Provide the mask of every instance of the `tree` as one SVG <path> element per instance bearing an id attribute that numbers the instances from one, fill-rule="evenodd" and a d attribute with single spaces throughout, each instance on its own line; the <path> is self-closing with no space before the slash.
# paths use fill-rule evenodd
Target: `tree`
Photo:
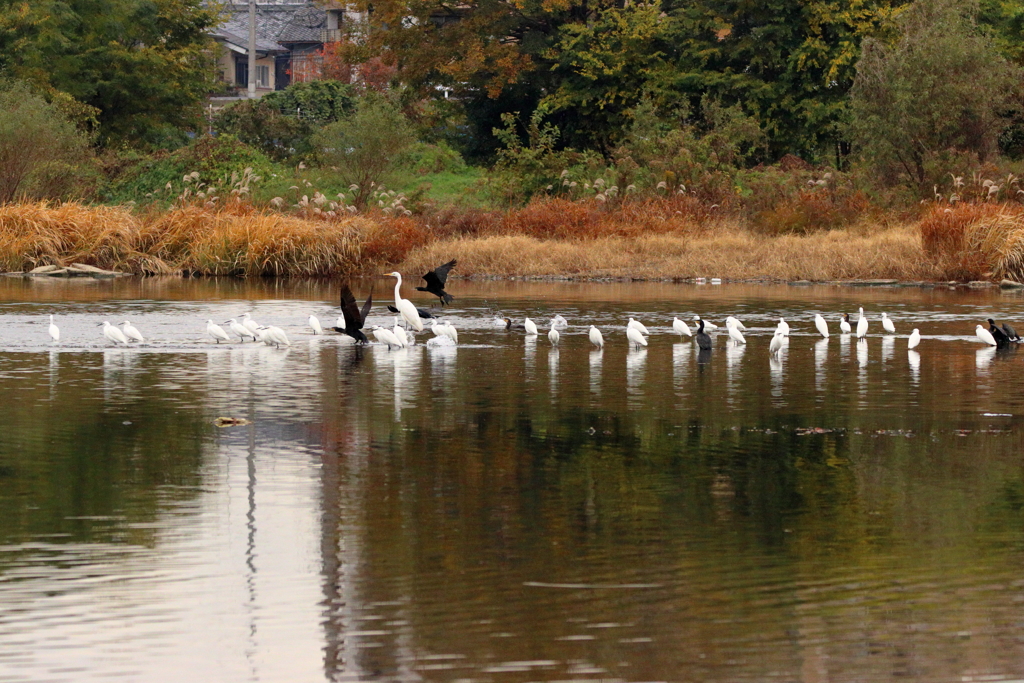
<path id="1" fill-rule="evenodd" d="M 1022 72 L 1000 55 L 992 39 L 978 30 L 972 10 L 952 0 L 919 0 L 900 19 L 902 34 L 892 46 L 876 40 L 867 41 L 857 68 L 857 77 L 851 93 L 852 120 L 851 132 L 859 152 L 882 173 L 918 184 L 923 189 L 930 187 L 929 165 L 938 155 L 949 151 L 973 154 L 982 160 L 994 154 L 999 137 L 1007 122 L 1003 115 L 1018 96 Z"/>
<path id="2" fill-rule="evenodd" d="M 302 157 L 312 152 L 311 137 L 321 126 L 340 120 L 354 109 L 356 101 L 353 86 L 336 81 L 321 80 L 296 83 L 283 90 L 270 93 L 257 100 L 242 100 L 227 108 L 217 118 L 214 125 L 218 131 L 235 135 L 243 142 L 258 148 L 276 160 L 282 161 L 295 156 Z"/>
<path id="3" fill-rule="evenodd" d="M 354 113 L 348 117 L 326 126 L 314 135 L 313 141 L 316 152 L 323 164 L 337 169 L 343 182 L 357 186 L 355 204 L 364 207 L 374 188 L 386 180 L 401 164 L 403 155 L 415 141 L 411 125 L 396 104 L 387 96 L 370 94 L 361 99 Z"/>
<path id="4" fill-rule="evenodd" d="M 201 0 L 0 0 L 0 66 L 10 75 L 67 93 L 77 100 L 98 109 L 100 141 L 107 145 L 124 141 L 156 143 L 167 128 L 190 128 L 201 124 L 203 99 L 212 86 L 213 71 L 208 30 L 218 22 L 217 12 Z"/>
<path id="5" fill-rule="evenodd" d="M 61 112 L 58 106 L 47 102 L 25 84 L 14 82 L 0 86 L 0 144 L 0 204 L 10 202 L 33 191 L 43 181 L 47 172 L 59 171 L 62 165 L 72 165 L 84 160 L 88 150 L 88 139 Z"/>

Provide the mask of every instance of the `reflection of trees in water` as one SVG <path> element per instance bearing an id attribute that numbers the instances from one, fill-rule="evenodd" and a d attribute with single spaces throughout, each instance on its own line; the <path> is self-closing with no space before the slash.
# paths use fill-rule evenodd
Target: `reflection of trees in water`
<path id="1" fill-rule="evenodd" d="M 0 414 L 0 470 L 9 474 L 0 490 L 0 543 L 16 543 L 44 535 L 67 541 L 126 541 L 148 545 L 152 543 L 151 534 L 132 525 L 153 520 L 167 502 L 190 496 L 200 482 L 201 460 L 213 428 L 199 413 L 200 397 L 182 386 L 171 392 L 153 388 L 160 384 L 162 359 L 154 355 L 125 359 L 123 349 L 112 349 L 100 354 L 12 354 L 5 359 L 9 365 L 23 365 L 24 377 L 10 372 L 7 379 L 0 379 L 0 390 L 18 400 L 7 400 Z M 43 382 L 25 381 L 25 377 L 47 377 Z"/>
<path id="2" fill-rule="evenodd" d="M 756 679 L 771 671 L 803 672 L 837 680 L 872 679 L 898 670 L 942 677 L 946 641 L 927 633 L 908 636 L 922 617 L 914 602 L 934 598 L 935 576 L 926 569 L 919 579 L 902 563 L 950 565 L 971 561 L 999 570 L 1000 554 L 967 560 L 978 549 L 972 528 L 979 518 L 948 513 L 976 510 L 972 496 L 1003 501 L 985 520 L 1019 538 L 1020 508 L 1008 513 L 1024 486 L 1003 483 L 1022 479 L 1004 444 L 990 442 L 980 455 L 996 468 L 973 464 L 967 473 L 946 468 L 975 456 L 951 434 L 928 438 L 928 424 L 908 415 L 886 416 L 924 434 L 913 438 L 869 429 L 879 418 L 856 413 L 859 380 L 883 372 L 878 365 L 854 366 L 850 374 L 823 371 L 814 346 L 807 343 L 787 365 L 785 408 L 765 411 L 780 380 L 769 363 L 743 366 L 746 391 L 730 394 L 745 417 L 722 409 L 723 385 L 732 372 L 725 357 L 714 358 L 690 384 L 698 401 L 674 402 L 677 362 L 652 354 L 644 392 L 629 398 L 632 371 L 625 353 L 609 350 L 603 381 L 624 388 L 593 401 L 591 356 L 563 349 L 557 390 L 552 392 L 548 378 L 531 379 L 518 345 L 482 379 L 465 368 L 446 376 L 443 391 L 425 366 L 418 400 L 404 409 L 399 424 L 388 402 L 348 402 L 325 422 L 347 439 L 325 450 L 324 497 L 324 575 L 328 672 L 401 679 L 411 662 L 474 667 L 532 656 L 557 660 L 569 656 L 557 639 L 579 631 L 603 641 L 589 663 L 609 671 L 621 658 L 629 659 L 631 677 L 691 676 L 706 680 Z M 1008 641 L 1010 609 L 978 590 L 968 622 L 984 628 L 977 616 L 991 609 L 1005 629 L 963 649 L 987 655 L 1004 647 L 1003 670 L 1016 671 L 1020 645 Z M 963 614 L 956 600 L 928 618 L 955 630 Z M 632 582 L 649 587 L 617 591 L 556 586 Z M 658 646 L 623 648 L 617 638 L 655 636 Z M 860 648 L 872 640 L 890 644 L 865 660 Z M 935 437 L 948 449 L 937 463 Z M 818 387 L 833 399 L 822 405 L 815 396 Z M 585 630 L 597 622 L 615 622 L 605 630 Z M 836 432 L 815 427 L 846 421 Z M 865 605 L 855 599 L 869 593 L 875 602 Z"/>

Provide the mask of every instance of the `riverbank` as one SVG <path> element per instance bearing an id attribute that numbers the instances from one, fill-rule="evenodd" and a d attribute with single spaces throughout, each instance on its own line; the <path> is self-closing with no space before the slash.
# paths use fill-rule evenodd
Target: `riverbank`
<path id="1" fill-rule="evenodd" d="M 395 216 L 384 213 L 335 215 L 317 210 L 299 215 L 237 202 L 214 206 L 189 205 L 157 213 L 137 213 L 128 207 L 32 203 L 0 206 L 0 271 L 21 273 L 43 265 L 66 266 L 77 263 L 133 274 L 167 274 L 331 277 L 372 273 L 388 268 L 420 273 L 455 257 L 460 276 L 668 279 L 721 278 L 726 280 L 809 281 L 867 280 L 930 281 L 1020 279 L 1024 268 L 1024 209 L 1015 205 L 935 206 L 917 221 L 870 224 L 798 234 L 764 234 L 737 220 L 673 201 L 641 202 L 608 209 L 591 203 L 561 201 L 537 204 L 506 212 L 448 212 L 442 215 Z"/>

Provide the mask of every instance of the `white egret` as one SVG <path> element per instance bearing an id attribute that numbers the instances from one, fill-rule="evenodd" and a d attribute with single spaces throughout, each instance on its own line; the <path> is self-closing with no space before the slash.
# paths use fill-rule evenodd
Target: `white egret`
<path id="1" fill-rule="evenodd" d="M 382 327 L 377 326 L 373 326 L 371 330 L 375 338 L 381 343 L 387 345 L 389 350 L 393 347 L 402 348 L 402 342 L 396 337 L 392 331 Z"/>
<path id="2" fill-rule="evenodd" d="M 257 339 L 257 334 L 244 325 L 239 323 L 234 319 L 230 319 L 224 324 L 227 324 L 232 333 L 239 337 L 240 341 L 244 342 L 247 337 L 252 338 L 255 342 Z"/>
<path id="3" fill-rule="evenodd" d="M 783 319 L 785 318 L 780 318 L 777 327 L 777 331 L 781 334 L 787 336 L 790 334 L 790 327 L 788 323 Z"/>
<path id="4" fill-rule="evenodd" d="M 591 324 L 589 332 L 589 338 L 590 342 L 599 348 L 603 348 L 604 344 L 603 336 L 599 329 L 592 325 Z"/>
<path id="5" fill-rule="evenodd" d="M 145 341 L 143 336 L 138 329 L 131 325 L 129 321 L 124 321 L 122 324 L 122 330 L 125 336 L 130 340 L 141 342 Z"/>
<path id="6" fill-rule="evenodd" d="M 392 331 L 401 346 L 404 348 L 408 346 L 408 341 L 406 337 L 405 331 L 400 327 L 399 322 L 399 318 L 395 316 L 394 321 L 394 326 L 392 329 Z"/>
<path id="7" fill-rule="evenodd" d="M 728 331 L 729 337 L 737 343 L 740 344 L 744 344 L 746 343 L 745 339 L 737 325 L 728 325 Z"/>
<path id="8" fill-rule="evenodd" d="M 884 312 L 881 314 L 882 318 L 882 325 L 884 330 L 892 335 L 896 332 L 894 324 L 891 319 L 888 318 L 887 313 Z"/>
<path id="9" fill-rule="evenodd" d="M 996 346 L 997 343 L 991 332 L 979 324 L 976 328 L 976 336 L 984 343 L 991 346 Z"/>
<path id="10" fill-rule="evenodd" d="M 538 335 L 539 331 L 535 323 L 529 318 L 524 318 L 524 327 L 527 334 L 534 336 Z"/>
<path id="11" fill-rule="evenodd" d="M 840 327 L 842 334 L 848 334 L 852 332 L 852 328 L 849 319 L 849 314 L 845 313 L 841 316 Z"/>
<path id="12" fill-rule="evenodd" d="M 784 336 L 777 328 L 770 344 L 769 351 L 772 356 L 777 355 L 782 348 L 784 343 Z"/>
<path id="13" fill-rule="evenodd" d="M 709 335 L 705 331 L 706 322 L 701 320 L 698 315 L 699 327 L 694 337 L 694 338 L 698 346 L 701 351 L 708 351 L 712 349 L 713 343 Z"/>
<path id="14" fill-rule="evenodd" d="M 269 326 L 266 332 L 265 341 L 266 343 L 275 345 L 279 348 L 282 344 L 290 347 L 290 342 L 284 330 L 275 326 Z"/>
<path id="15" fill-rule="evenodd" d="M 649 344 L 647 340 L 637 328 L 627 326 L 626 331 L 626 335 L 629 342 L 639 350 L 641 347 L 645 347 Z"/>
<path id="16" fill-rule="evenodd" d="M 309 325 L 312 329 L 314 335 L 323 335 L 323 330 L 321 324 L 319 320 L 316 316 L 311 314 L 308 320 Z"/>
<path id="17" fill-rule="evenodd" d="M 673 327 L 674 331 L 678 333 L 681 337 L 684 335 L 692 338 L 692 333 L 688 325 L 677 317 L 675 317 L 673 321 Z"/>
<path id="18" fill-rule="evenodd" d="M 858 338 L 862 338 L 866 335 L 868 327 L 868 320 L 864 317 L 863 310 L 862 306 L 859 310 L 859 315 L 857 324 L 856 335 Z"/>
<path id="19" fill-rule="evenodd" d="M 218 343 L 222 340 L 230 342 L 231 341 L 229 335 L 219 326 L 215 324 L 212 320 L 208 320 L 206 330 L 209 335 Z"/>
<path id="20" fill-rule="evenodd" d="M 566 319 L 560 314 L 556 314 L 552 320 L 552 324 L 556 326 L 560 329 L 564 329 L 568 327 L 568 323 Z"/>
<path id="21" fill-rule="evenodd" d="M 248 312 L 242 314 L 241 319 L 241 323 L 245 328 L 249 330 L 254 339 L 256 338 L 256 331 L 260 326 L 251 316 Z"/>
<path id="22" fill-rule="evenodd" d="M 456 328 L 450 321 L 446 321 L 443 325 L 444 330 L 443 331 L 445 335 L 449 338 L 456 344 L 458 344 L 458 333 Z"/>
<path id="23" fill-rule="evenodd" d="M 710 331 L 714 331 L 718 329 L 718 326 L 715 324 L 704 320 L 698 315 L 694 315 L 694 321 L 701 323 L 703 323 L 703 329 Z"/>
<path id="24" fill-rule="evenodd" d="M 401 317 L 407 324 L 415 329 L 419 332 L 423 331 L 423 324 L 417 309 L 411 301 L 401 298 L 400 291 L 402 280 L 401 273 L 394 271 L 386 275 L 396 278 L 395 291 L 395 305 Z"/>
<path id="25" fill-rule="evenodd" d="M 747 328 L 743 324 L 743 323 L 736 318 L 732 316 L 728 316 L 725 321 L 727 328 L 731 327 L 735 327 L 741 331 L 745 331 Z"/>
<path id="26" fill-rule="evenodd" d="M 127 346 L 129 342 L 128 339 L 120 329 L 106 321 L 101 324 L 103 328 L 102 332 L 108 340 L 114 343 L 121 343 Z"/>
<path id="27" fill-rule="evenodd" d="M 817 330 L 821 334 L 823 338 L 829 338 L 829 333 L 827 323 L 825 319 L 819 314 L 815 314 L 814 322 Z"/>
<path id="28" fill-rule="evenodd" d="M 49 324 L 48 331 L 49 335 L 54 342 L 58 342 L 60 338 L 60 330 L 53 321 L 53 317 L 52 313 L 49 317 Z"/>
<path id="29" fill-rule="evenodd" d="M 553 320 L 551 326 L 549 330 L 548 337 L 550 342 L 553 346 L 557 346 L 560 339 L 560 335 L 557 329 L 555 329 L 555 323 Z"/>
<path id="30" fill-rule="evenodd" d="M 908 349 L 914 349 L 919 345 L 921 340 L 921 336 L 918 329 L 914 328 L 910 336 L 909 335 L 908 344 Z"/>
<path id="31" fill-rule="evenodd" d="M 440 337 L 447 336 L 444 327 L 444 323 L 439 323 L 436 319 L 430 320 L 430 328 L 432 333 L 436 336 Z"/>
<path id="32" fill-rule="evenodd" d="M 636 330 L 645 336 L 649 336 L 650 334 L 647 328 L 641 323 L 630 317 L 627 327 Z"/>

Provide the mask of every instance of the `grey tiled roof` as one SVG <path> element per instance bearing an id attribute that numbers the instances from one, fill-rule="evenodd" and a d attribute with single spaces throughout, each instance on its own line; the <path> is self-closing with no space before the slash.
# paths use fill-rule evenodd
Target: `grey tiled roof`
<path id="1" fill-rule="evenodd" d="M 256 36 L 257 50 L 262 52 L 287 51 L 286 43 L 320 43 L 322 39 L 322 29 L 326 28 L 326 14 L 323 8 L 310 3 L 280 4 L 261 4 L 257 5 L 256 26 Z M 224 20 L 212 33 L 213 37 L 223 39 L 242 47 L 248 44 L 248 3 L 239 2 L 234 4 L 226 4 L 224 12 Z"/>

